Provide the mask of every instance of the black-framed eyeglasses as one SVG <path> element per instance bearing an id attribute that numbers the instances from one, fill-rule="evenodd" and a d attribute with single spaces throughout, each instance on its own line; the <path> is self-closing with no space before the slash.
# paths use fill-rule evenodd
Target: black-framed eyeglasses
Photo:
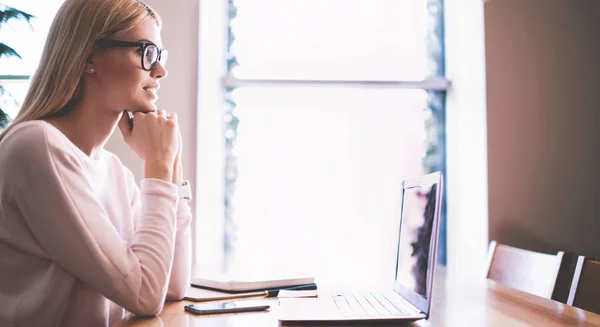
<path id="1" fill-rule="evenodd" d="M 156 63 L 160 61 L 161 65 L 165 66 L 168 54 L 167 50 L 158 48 L 156 44 L 148 42 L 135 42 L 116 40 L 101 39 L 95 42 L 98 47 L 102 48 L 125 47 L 136 47 L 140 48 L 142 53 L 141 60 L 141 64 L 143 69 L 147 71 L 151 71 L 156 67 Z"/>

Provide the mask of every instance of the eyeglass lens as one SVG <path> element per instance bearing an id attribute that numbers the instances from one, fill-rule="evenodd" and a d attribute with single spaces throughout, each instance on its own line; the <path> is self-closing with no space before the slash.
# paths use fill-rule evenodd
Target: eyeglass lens
<path id="1" fill-rule="evenodd" d="M 159 51 L 157 46 L 155 45 L 148 45 L 145 50 L 144 55 L 144 67 L 147 69 L 153 69 L 155 65 L 159 58 Z M 160 61 L 163 66 L 166 64 L 166 51 L 162 50 Z"/>

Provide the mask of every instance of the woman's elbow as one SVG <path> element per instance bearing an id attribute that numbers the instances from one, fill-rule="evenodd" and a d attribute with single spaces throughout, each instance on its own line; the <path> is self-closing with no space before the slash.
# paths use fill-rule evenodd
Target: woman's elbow
<path id="1" fill-rule="evenodd" d="M 160 303 L 162 304 L 158 306 L 148 307 L 144 307 L 136 308 L 136 310 L 127 310 L 138 316 L 145 317 L 149 317 L 156 316 L 161 312 L 164 305 L 164 303 Z"/>
<path id="2" fill-rule="evenodd" d="M 125 308 L 130 312 L 138 316 L 155 316 L 159 314 L 162 310 L 164 306 L 164 298 L 158 297 L 150 297 L 150 296 L 144 299 L 140 299 L 133 308 Z"/>

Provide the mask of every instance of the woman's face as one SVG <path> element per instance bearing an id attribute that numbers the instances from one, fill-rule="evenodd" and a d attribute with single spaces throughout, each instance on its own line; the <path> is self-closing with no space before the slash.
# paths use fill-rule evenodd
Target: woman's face
<path id="1" fill-rule="evenodd" d="M 106 101 L 109 108 L 119 113 L 125 110 L 133 112 L 150 112 L 156 109 L 155 103 L 158 98 L 158 92 L 160 80 L 167 76 L 167 71 L 161 63 L 157 62 L 153 70 L 147 71 L 142 68 L 142 49 L 138 47 L 113 47 L 105 49 L 95 50 L 88 67 L 94 68 L 95 72 L 91 76 L 97 84 L 93 84 L 101 96 L 102 101 Z M 158 27 L 153 19 L 147 19 L 128 32 L 112 39 L 123 41 L 149 43 L 154 43 L 162 50 L 162 44 Z"/>

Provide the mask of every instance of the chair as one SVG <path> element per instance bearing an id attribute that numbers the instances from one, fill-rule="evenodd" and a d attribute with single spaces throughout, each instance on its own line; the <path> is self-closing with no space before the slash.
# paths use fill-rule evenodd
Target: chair
<path id="1" fill-rule="evenodd" d="M 574 275 L 568 299 L 567 304 L 586 310 L 597 313 L 600 313 L 600 262 L 587 259 L 583 256 L 579 256 L 576 266 Z"/>
<path id="2" fill-rule="evenodd" d="M 554 255 L 535 252 L 500 244 L 495 241 L 491 241 L 488 255 L 488 269 L 487 278 L 491 279 L 499 283 L 522 291 L 562 302 L 566 302 L 570 283 L 569 273 L 569 260 L 566 260 L 565 253 L 561 251 Z"/>

